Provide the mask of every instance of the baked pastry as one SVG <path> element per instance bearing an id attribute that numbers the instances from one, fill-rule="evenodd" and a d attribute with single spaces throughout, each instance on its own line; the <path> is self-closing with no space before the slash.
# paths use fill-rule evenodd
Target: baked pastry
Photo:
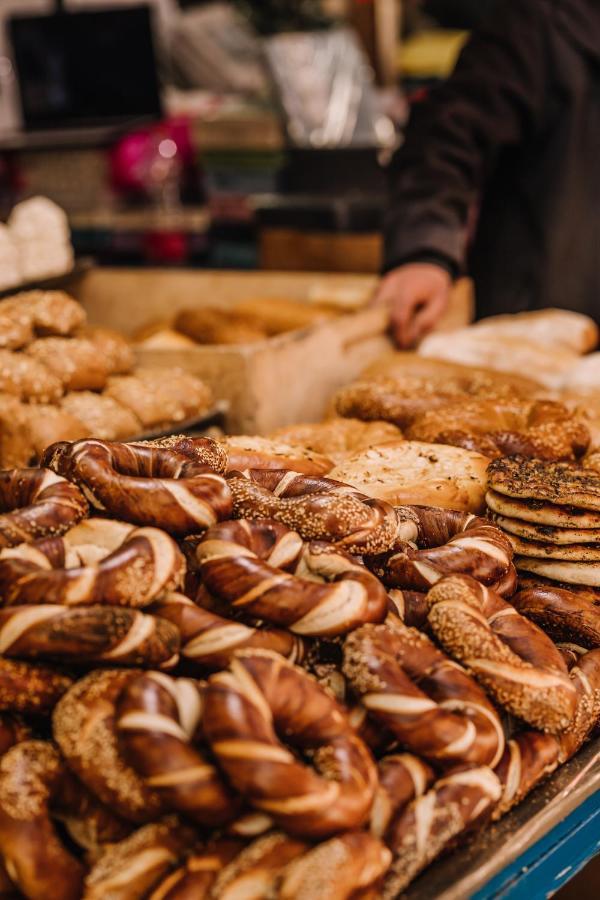
<path id="1" fill-rule="evenodd" d="M 223 442 L 227 448 L 229 456 L 228 469 L 232 471 L 243 471 L 247 469 L 285 469 L 308 475 L 324 475 L 332 469 L 334 464 L 332 460 L 304 448 L 260 437 L 242 435 L 224 438 Z"/>
<path id="2" fill-rule="evenodd" d="M 11 297 L 0 302 L 0 349 L 20 349 L 30 342 L 34 337 L 31 318 L 15 298 Z"/>
<path id="3" fill-rule="evenodd" d="M 264 329 L 266 333 L 270 336 L 310 327 L 318 323 L 338 317 L 330 308 L 283 298 L 266 297 L 262 298 L 243 300 L 235 306 L 235 314 L 249 317 Z"/>
<path id="4" fill-rule="evenodd" d="M 289 426 L 277 430 L 271 434 L 271 438 L 282 441 L 288 444 L 301 446 L 315 453 L 320 453 L 333 459 L 342 458 L 349 454 L 368 449 L 379 444 L 402 439 L 402 432 L 394 425 L 384 421 L 365 422 L 357 419 L 339 417 L 320 423 Z"/>
<path id="5" fill-rule="evenodd" d="M 235 311 L 210 308 L 199 308 L 195 309 L 185 309 L 178 313 L 174 321 L 174 329 L 178 332 L 201 344 L 235 344 L 250 343 L 262 340 L 266 337 L 266 332 L 252 316 L 239 314 Z"/>
<path id="6" fill-rule="evenodd" d="M 0 393 L 0 468 L 6 469 L 27 467 L 34 456 L 34 450 L 24 406 L 15 396 Z"/>
<path id="7" fill-rule="evenodd" d="M 127 374 L 135 367 L 135 357 L 132 347 L 123 335 L 111 329 L 96 327 L 86 327 L 81 331 L 81 335 L 92 343 L 103 358 L 110 375 Z"/>
<path id="8" fill-rule="evenodd" d="M 590 444 L 590 434 L 585 424 L 562 404 L 552 401 L 467 400 L 463 399 L 432 409 L 417 416 L 405 433 L 411 439 L 450 444 L 474 450 L 492 458 L 514 454 L 552 460 L 571 460 L 581 457 Z"/>
<path id="9" fill-rule="evenodd" d="M 30 317 L 35 333 L 39 336 L 70 336 L 86 321 L 86 314 L 80 304 L 63 291 L 57 290 L 35 290 L 21 293 L 14 298 L 16 302 L 22 304 L 24 310 Z"/>
<path id="10" fill-rule="evenodd" d="M 196 347 L 196 342 L 182 334 L 179 333 L 168 326 L 161 326 L 150 329 L 144 329 L 144 333 L 139 333 L 135 340 L 136 346 L 144 349 L 153 350 L 184 350 Z"/>
<path id="11" fill-rule="evenodd" d="M 63 393 L 63 388 L 61 380 L 41 362 L 22 353 L 18 353 L 7 350 L 0 350 L 0 391 L 12 394 L 26 401 L 46 403 L 56 403 Z"/>
<path id="12" fill-rule="evenodd" d="M 145 427 L 152 427 L 172 422 L 179 422 L 206 412 L 212 401 L 211 391 L 200 379 L 180 369 L 148 368 L 137 369 L 134 375 L 118 376 L 110 378 L 105 393 L 127 409 L 131 410 Z"/>
<path id="13" fill-rule="evenodd" d="M 428 505 L 480 513 L 485 507 L 484 501 L 489 460 L 478 454 L 454 447 L 410 441 L 399 441 L 380 446 L 349 457 L 329 473 L 330 478 L 353 485 L 363 493 L 396 505 L 411 504 Z"/>
<path id="14" fill-rule="evenodd" d="M 106 384 L 109 369 L 97 348 L 92 342 L 84 338 L 49 337 L 38 339 L 26 348 L 27 354 L 45 365 L 62 381 L 65 390 L 102 390 Z"/>
<path id="15" fill-rule="evenodd" d="M 529 328 L 522 328 L 520 336 L 497 336 L 490 330 L 480 330 L 473 327 L 446 334 L 433 334 L 426 337 L 419 348 L 419 353 L 425 356 L 476 366 L 485 366 L 499 371 L 518 374 L 522 372 L 534 372 L 536 380 L 548 388 L 556 388 L 560 387 L 568 370 L 572 368 L 579 358 L 576 352 L 558 343 L 554 345 L 546 345 L 539 343 L 530 336 Z"/>
<path id="16" fill-rule="evenodd" d="M 110 396 L 97 394 L 89 391 L 70 392 L 61 400 L 60 405 L 63 410 L 80 421 L 86 428 L 86 436 L 108 441 L 130 439 L 142 432 L 142 424 L 135 414 L 130 410 L 122 406 Z"/>
<path id="17" fill-rule="evenodd" d="M 503 340 L 520 339 L 524 336 L 542 347 L 564 349 L 580 354 L 588 353 L 597 347 L 600 336 L 598 326 L 590 317 L 577 312 L 563 309 L 549 308 L 547 309 L 502 315 L 486 318 L 476 323 L 472 328 L 479 334 L 486 334 Z"/>
<path id="18" fill-rule="evenodd" d="M 76 441 L 88 435 L 88 428 L 75 416 L 57 406 L 41 404 L 23 405 L 23 415 L 26 422 L 36 459 L 40 458 L 45 448 L 58 441 Z"/>
<path id="19" fill-rule="evenodd" d="M 593 471 L 567 464 L 546 462 L 515 457 L 496 460 L 489 467 L 489 485 L 494 492 L 520 500 L 536 500 L 587 511 L 600 512 L 600 475 Z"/>
<path id="20" fill-rule="evenodd" d="M 374 380 L 384 376 L 400 381 L 408 377 L 419 378 L 435 382 L 443 388 L 451 384 L 473 396 L 486 396 L 491 394 L 529 399 L 541 390 L 541 384 L 532 377 L 506 372 L 500 372 L 488 367 L 463 365 L 449 360 L 432 358 L 404 351 L 390 353 L 376 360 L 362 374 L 362 380 Z"/>

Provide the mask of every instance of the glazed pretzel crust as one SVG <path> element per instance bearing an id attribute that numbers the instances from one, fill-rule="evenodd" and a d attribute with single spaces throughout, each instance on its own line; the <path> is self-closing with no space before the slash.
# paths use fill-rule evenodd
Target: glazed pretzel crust
<path id="1" fill-rule="evenodd" d="M 72 444 L 58 443 L 48 448 L 44 455 L 45 464 L 54 471 L 79 485 L 92 507 L 121 520 L 144 526 L 161 528 L 172 534 L 180 536 L 199 533 L 216 522 L 229 517 L 232 511 L 231 493 L 224 479 L 207 467 L 171 450 L 149 445 L 131 445 L 91 440 L 82 440 Z"/>
<path id="2" fill-rule="evenodd" d="M 376 767 L 370 753 L 355 733 L 342 707 L 307 674 L 278 655 L 267 651 L 242 651 L 232 660 L 230 671 L 211 676 L 205 696 L 204 731 L 218 762 L 232 783 L 258 809 L 271 815 L 275 822 L 295 836 L 323 837 L 367 822 L 377 783 Z M 310 751 L 316 772 L 298 760 L 280 741 L 278 733 L 305 752 Z"/>
<path id="3" fill-rule="evenodd" d="M 79 522 L 88 513 L 88 505 L 80 489 L 48 469 L 33 469 L 0 470 L 0 547 L 8 547 L 30 542 L 43 537 L 61 535 Z"/>
<path id="4" fill-rule="evenodd" d="M 324 636 L 342 634 L 365 622 L 382 621 L 386 614 L 388 601 L 385 590 L 373 575 L 353 557 L 328 544 L 314 542 L 304 545 L 300 537 L 278 522 L 266 521 L 242 521 L 219 524 L 210 529 L 197 547 L 196 556 L 203 582 L 208 591 L 234 609 L 242 610 L 250 616 L 284 626 L 296 634 Z"/>

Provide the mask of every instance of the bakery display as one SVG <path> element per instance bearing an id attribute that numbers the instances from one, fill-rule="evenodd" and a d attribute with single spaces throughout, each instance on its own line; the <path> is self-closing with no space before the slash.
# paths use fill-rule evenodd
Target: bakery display
<path id="1" fill-rule="evenodd" d="M 331 378 L 320 409 L 331 416 L 317 423 L 282 406 L 266 427 L 208 438 L 179 433 L 152 441 L 142 434 L 181 431 L 212 402 L 210 390 L 187 367 L 198 344 L 217 344 L 218 373 L 205 369 L 213 385 L 250 349 L 230 349 L 276 336 L 333 319 L 332 304 L 229 297 L 225 308 L 152 308 L 157 320 L 136 334 L 137 347 L 171 350 L 169 369 L 135 363 L 135 347 L 118 333 L 88 323 L 82 307 L 61 291 L 31 291 L 0 303 L 0 497 L 0 893 L 61 900 L 266 897 L 335 900 L 399 896 L 437 857 L 465 846 L 473 833 L 502 818 L 580 750 L 600 724 L 600 482 L 593 387 L 597 329 L 588 319 L 560 311 L 491 320 L 452 335 L 427 339 L 420 353 L 385 355 L 352 384 Z M 282 347 L 290 393 L 302 389 L 302 357 Z M 269 407 L 270 359 L 255 403 Z"/>

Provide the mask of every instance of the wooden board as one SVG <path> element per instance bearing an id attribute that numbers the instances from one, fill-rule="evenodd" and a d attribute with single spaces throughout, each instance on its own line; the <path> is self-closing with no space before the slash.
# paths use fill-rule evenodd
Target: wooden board
<path id="1" fill-rule="evenodd" d="M 274 429 L 304 421 L 317 421 L 325 415 L 331 396 L 338 388 L 356 378 L 367 366 L 392 349 L 387 331 L 387 312 L 381 308 L 365 308 L 379 283 L 376 276 L 277 272 L 253 272 L 249 273 L 156 269 L 139 270 L 96 268 L 84 274 L 70 289 L 88 313 L 91 324 L 108 326 L 129 335 L 151 322 L 168 320 L 182 308 L 212 306 L 233 307 L 244 298 L 284 298 L 305 302 L 330 302 L 355 311 L 306 329 L 249 344 L 230 346 L 199 345 L 183 350 L 137 350 L 138 360 L 142 365 L 181 367 L 208 381 L 217 399 L 229 402 L 226 426 L 231 433 L 265 434 Z M 460 325 L 468 321 L 468 315 L 460 305 Z"/>

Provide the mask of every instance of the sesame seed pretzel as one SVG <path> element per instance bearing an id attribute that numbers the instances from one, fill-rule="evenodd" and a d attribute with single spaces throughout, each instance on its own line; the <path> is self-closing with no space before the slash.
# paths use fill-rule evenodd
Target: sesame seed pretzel
<path id="1" fill-rule="evenodd" d="M 546 777 L 554 771 L 559 764 L 559 742 L 555 736 L 537 731 L 524 731 L 508 741 L 502 758 L 494 770 L 502 786 L 502 795 L 494 810 L 492 818 L 496 821 L 518 804 Z"/>
<path id="2" fill-rule="evenodd" d="M 413 540 L 416 533 L 415 524 L 398 516 L 390 504 L 364 495 L 351 486 L 326 478 L 308 476 L 288 471 L 247 470 L 243 473 L 233 472 L 226 477 L 233 496 L 234 517 L 244 519 L 271 518 L 298 532 L 303 539 L 330 542 L 351 553 L 360 554 L 367 553 L 371 554 L 387 552 L 400 541 Z"/>
<path id="3" fill-rule="evenodd" d="M 495 593 L 468 576 L 455 575 L 438 582 L 428 593 L 429 612 L 428 623 L 435 636 L 450 655 L 462 663 L 500 705 L 535 728 L 552 733 L 560 731 L 568 726 L 574 715 L 577 695 L 560 652 L 545 633 Z"/>
<path id="4" fill-rule="evenodd" d="M 560 746 L 559 764 L 562 764 L 574 756 L 600 723 L 600 648 L 581 654 L 576 664 L 570 669 L 570 678 L 576 689 L 577 699 L 575 714 L 569 726 L 561 733 L 557 735 Z"/>
<path id="5" fill-rule="evenodd" d="M 41 714 L 49 712 L 73 683 L 72 679 L 63 673 L 48 666 L 36 663 L 11 660 L 0 657 L 0 710 L 29 714 Z"/>
<path id="6" fill-rule="evenodd" d="M 314 900 L 319 897 L 331 900 L 351 900 L 358 897 L 378 897 L 380 884 L 391 862 L 391 853 L 380 840 L 364 831 L 351 831 L 319 844 L 288 864 L 283 872 L 278 888 L 277 900 Z"/>
<path id="7" fill-rule="evenodd" d="M 426 591 L 444 576 L 456 573 L 469 574 L 487 585 L 506 579 L 511 570 L 513 551 L 509 541 L 498 528 L 486 520 L 471 514 L 431 507 L 410 506 L 397 508 L 397 514 L 415 522 L 417 527 L 416 546 L 406 546 L 393 552 L 367 559 L 367 565 L 389 586 L 415 591 Z"/>
<path id="8" fill-rule="evenodd" d="M 199 684 L 189 679 L 173 679 L 161 673 L 151 672 L 139 676 L 126 685 L 117 704 L 116 728 L 125 757 L 148 787 L 158 793 L 167 809 L 184 813 L 198 823 L 206 825 L 219 825 L 233 818 L 238 808 L 238 804 L 215 767 L 208 762 L 194 742 L 201 721 L 202 702 Z"/>
<path id="9" fill-rule="evenodd" d="M 45 463 L 49 468 L 79 485 L 92 507 L 118 519 L 140 525 L 161 528 L 170 533 L 179 536 L 197 534 L 216 522 L 229 517 L 232 511 L 231 493 L 224 479 L 206 466 L 172 450 L 150 445 L 132 445 L 90 440 L 83 440 L 70 444 L 62 442 L 49 447 L 44 454 Z"/>
<path id="10" fill-rule="evenodd" d="M 414 801 L 395 818 L 388 833 L 388 843 L 393 855 L 393 860 L 381 894 L 383 900 L 395 900 L 417 875 L 461 835 L 489 816 L 501 796 L 501 786 L 498 778 L 490 768 L 483 766 L 450 773 L 437 781 L 429 791 Z"/>
<path id="11" fill-rule="evenodd" d="M 32 900 L 47 900 L 51 897 L 59 897 L 63 900 L 80 900 L 85 868 L 65 847 L 56 832 L 50 816 L 50 804 L 59 796 L 66 773 L 65 766 L 56 749 L 51 743 L 40 741 L 26 741 L 11 748 L 0 760 L 0 854 L 10 878 L 24 895 Z"/>
<path id="12" fill-rule="evenodd" d="M 254 840 L 240 851 L 217 875 L 210 897 L 222 900 L 233 900 L 246 897 L 253 898 L 280 897 L 279 893 L 276 889 L 281 876 L 287 865 L 306 851 L 309 847 L 305 842 L 278 831 L 271 831 Z"/>
<path id="13" fill-rule="evenodd" d="M 436 779 L 432 768 L 418 757 L 407 753 L 388 755 L 378 762 L 379 785 L 371 815 L 371 832 L 378 837 L 384 837 L 393 818 L 413 800 L 423 795 L 431 786 Z"/>
<path id="14" fill-rule="evenodd" d="M 52 538 L 0 551 L 0 595 L 5 605 L 54 603 L 69 606 L 98 603 L 134 607 L 146 606 L 159 595 L 180 585 L 185 571 L 185 559 L 174 541 L 164 532 L 154 528 L 138 528 L 109 520 L 93 519 L 82 523 L 62 538 Z"/>
<path id="15" fill-rule="evenodd" d="M 277 522 L 243 520 L 219 524 L 210 529 L 196 548 L 196 558 L 205 587 L 214 596 L 234 609 L 287 628 L 295 634 L 325 636 L 342 634 L 365 622 L 382 621 L 386 614 L 388 602 L 386 591 L 375 577 L 353 557 L 329 544 L 314 542 L 304 544 L 300 536 Z"/>
<path id="16" fill-rule="evenodd" d="M 225 618 L 200 606 L 182 594 L 170 592 L 154 603 L 149 610 L 152 614 L 169 621 L 179 629 L 181 637 L 180 657 L 193 672 L 197 668 L 202 673 L 226 668 L 237 650 L 259 648 L 272 650 L 294 662 L 299 662 L 304 658 L 305 647 L 302 639 L 285 630 L 266 627 L 251 627 L 237 621 Z"/>
<path id="17" fill-rule="evenodd" d="M 470 676 L 435 647 L 426 635 L 405 626 L 398 620 L 383 626 L 366 625 L 349 635 L 345 640 L 343 670 L 371 717 L 386 728 L 413 753 L 440 764 L 450 765 L 461 763 L 496 765 L 504 751 L 504 735 L 499 718 L 482 690 Z"/>
<path id="18" fill-rule="evenodd" d="M 120 751 L 116 731 L 116 704 L 124 688 L 142 673 L 138 670 L 95 670 L 77 681 L 56 705 L 53 715 L 53 735 L 69 767 L 86 787 L 106 805 L 128 821 L 142 823 L 156 819 L 163 812 L 161 799 L 156 792 L 151 790 L 127 763 Z"/>
<path id="19" fill-rule="evenodd" d="M 212 888 L 220 872 L 240 851 L 243 845 L 238 841 L 231 839 L 222 839 L 206 846 L 202 851 L 193 853 L 186 861 L 184 865 L 168 875 L 149 895 L 148 900 L 209 900 Z"/>
<path id="20" fill-rule="evenodd" d="M 30 542 L 43 537 L 62 534 L 78 523 L 88 513 L 88 505 L 80 489 L 48 469 L 31 469 L 0 470 L 0 547 L 8 547 Z"/>
<path id="21" fill-rule="evenodd" d="M 52 604 L 7 607 L 0 610 L 0 653 L 8 657 L 76 662 L 81 665 L 100 661 L 117 665 L 143 665 L 152 667 L 172 665 L 178 660 L 179 634 L 172 624 L 139 611 L 121 607 L 101 606 L 69 607 Z"/>
<path id="22" fill-rule="evenodd" d="M 368 819 L 377 783 L 376 767 L 368 749 L 354 731 L 343 708 L 308 674 L 275 653 L 257 650 L 238 652 L 228 671 L 211 676 L 205 695 L 204 731 L 219 764 L 233 785 L 258 809 L 271 815 L 275 823 L 294 835 L 321 838 L 364 824 Z M 311 756 L 313 769 L 303 763 L 281 743 L 280 737 Z"/>

